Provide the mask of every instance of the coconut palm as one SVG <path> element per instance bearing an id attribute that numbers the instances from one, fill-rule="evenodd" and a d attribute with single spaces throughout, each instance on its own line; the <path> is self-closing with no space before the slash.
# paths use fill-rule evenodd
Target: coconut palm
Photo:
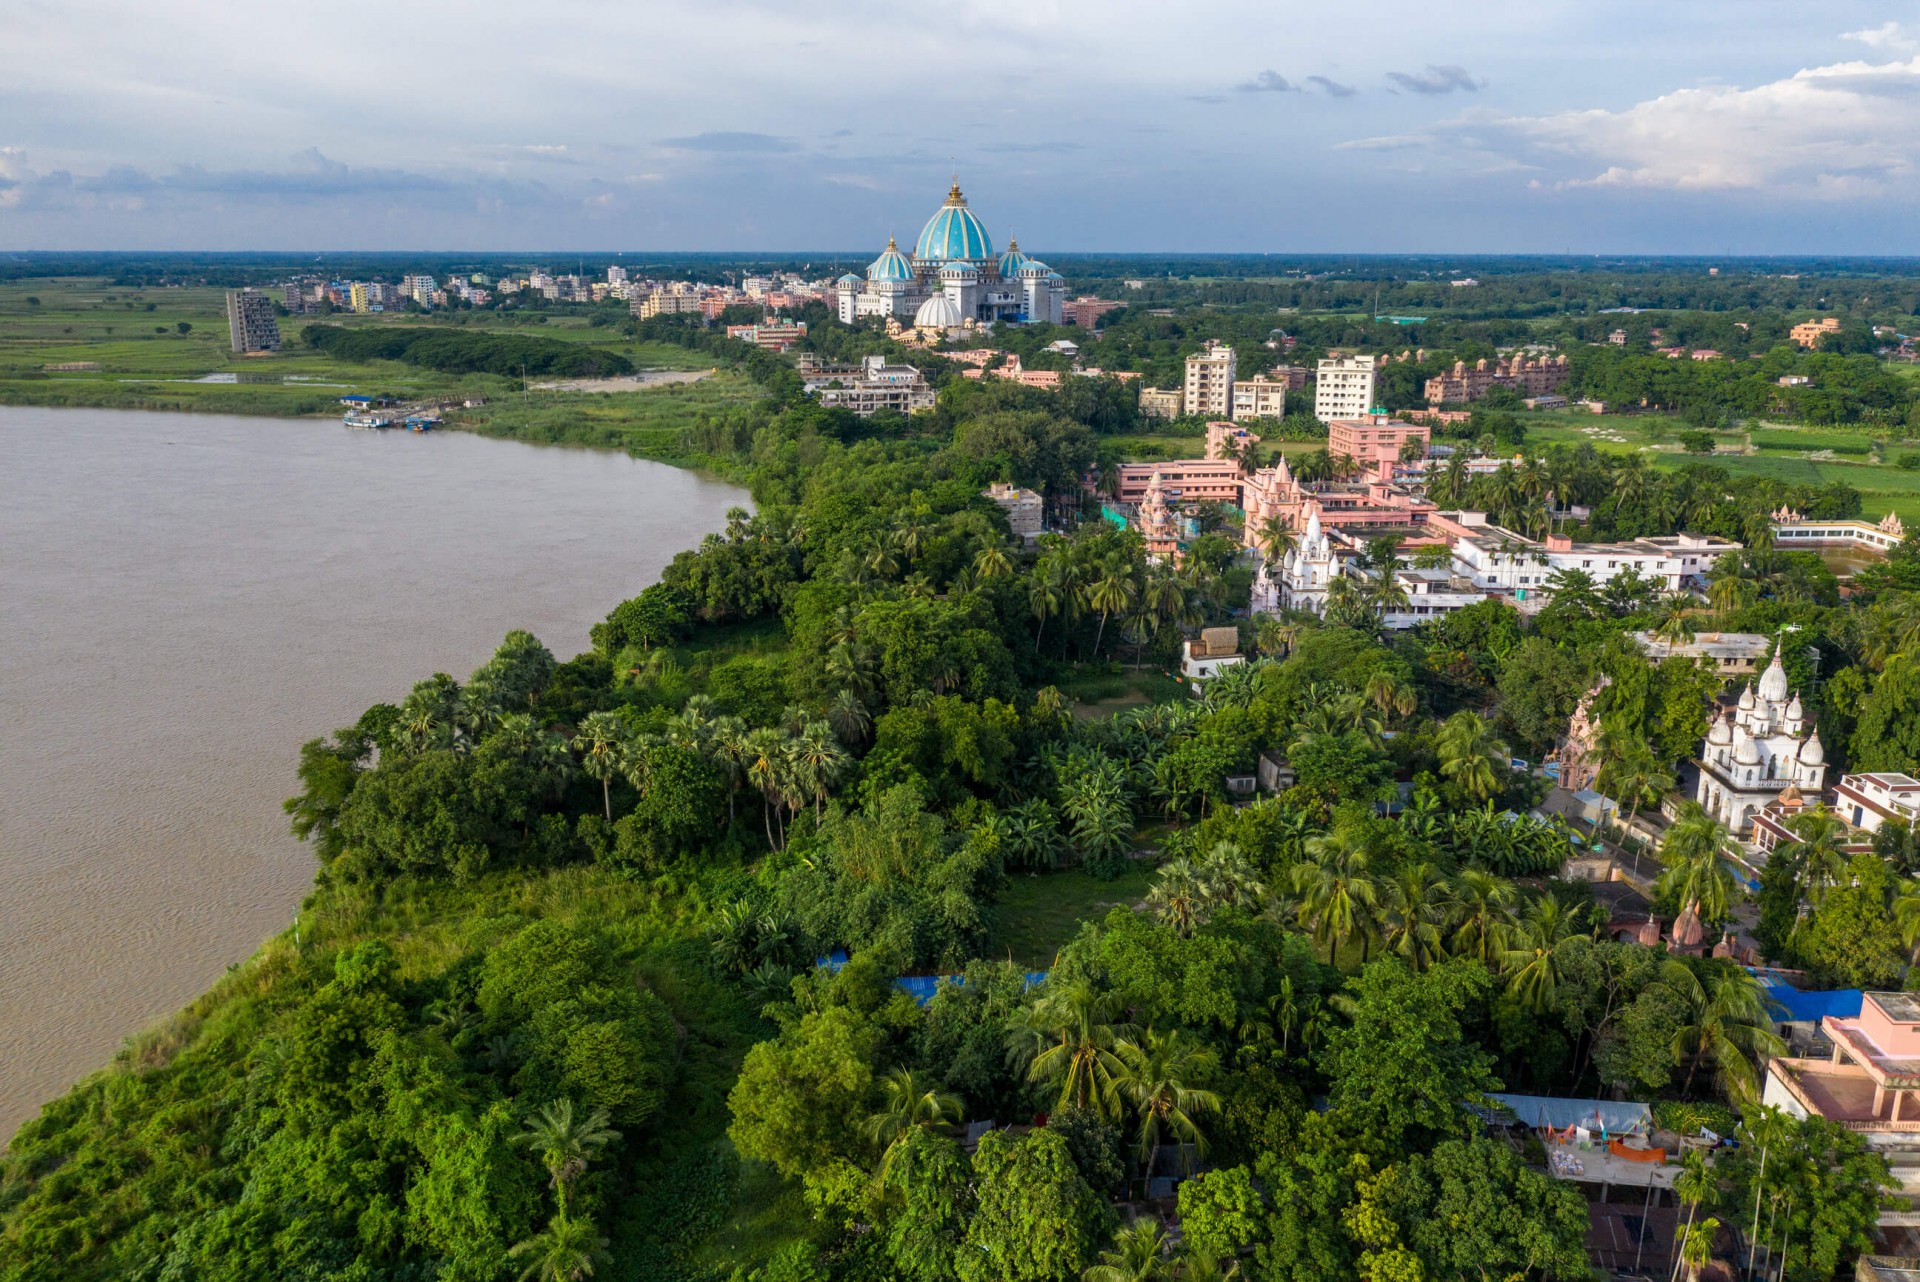
<path id="1" fill-rule="evenodd" d="M 1509 933 L 1509 946 L 1502 956 L 1502 968 L 1507 976 L 1507 992 L 1536 1014 L 1545 1014 L 1558 1008 L 1559 944 L 1580 933 L 1571 914 L 1559 900 L 1550 896 L 1543 896 L 1534 903 Z"/>
<path id="2" fill-rule="evenodd" d="M 1892 899 L 1891 909 L 1904 944 L 1910 948 L 1910 965 L 1920 965 L 1920 880 L 1906 879 L 1901 882 Z"/>
<path id="3" fill-rule="evenodd" d="M 1114 1083 L 1126 1067 L 1115 1052 L 1118 1044 L 1133 1033 L 1130 1025 L 1114 1021 L 1115 1003 L 1083 980 L 1049 990 L 1021 1014 L 1016 1025 L 1015 1052 L 1028 1057 L 1028 1081 L 1039 1083 L 1058 1083 L 1055 1111 L 1068 1105 L 1091 1109 L 1110 1121 L 1117 1113 L 1119 1104 Z"/>
<path id="4" fill-rule="evenodd" d="M 1297 536 L 1288 522 L 1280 515 L 1270 515 L 1254 531 L 1254 543 L 1269 561 L 1280 562 L 1297 542 Z"/>
<path id="5" fill-rule="evenodd" d="M 1242 1282 L 1243 1274 L 1239 1260 L 1231 1257 L 1222 1259 L 1192 1244 L 1186 1244 L 1181 1251 L 1174 1276 L 1177 1282 Z"/>
<path id="6" fill-rule="evenodd" d="M 1787 824 L 1795 839 L 1778 847 L 1773 857 L 1797 862 L 1796 890 L 1800 898 L 1818 908 L 1830 887 L 1840 883 L 1845 874 L 1846 857 L 1843 847 L 1846 840 L 1846 826 L 1823 803 L 1793 817 Z"/>
<path id="7" fill-rule="evenodd" d="M 1210 1076 L 1219 1063 L 1214 1052 L 1178 1029 L 1161 1035 L 1150 1027 L 1140 1039 L 1122 1039 L 1114 1049 L 1122 1067 L 1113 1080 L 1118 1094 L 1132 1106 L 1140 1131 L 1137 1151 L 1145 1174 L 1151 1179 L 1159 1149 L 1170 1135 L 1178 1143 L 1193 1145 L 1195 1156 L 1203 1156 L 1207 1146 L 1195 1115 L 1219 1111 L 1220 1096 L 1196 1085 Z"/>
<path id="8" fill-rule="evenodd" d="M 1339 946 L 1357 935 L 1362 939 L 1362 964 L 1366 961 L 1367 938 L 1375 919 L 1380 891 L 1370 872 L 1370 858 L 1362 842 L 1344 829 L 1308 840 L 1305 850 L 1312 861 L 1293 868 L 1293 888 L 1300 901 L 1298 914 L 1315 939 L 1326 946 L 1328 964 L 1333 965 Z"/>
<path id="9" fill-rule="evenodd" d="M 1455 714 L 1444 723 L 1436 740 L 1441 774 L 1477 800 L 1486 802 L 1498 791 L 1511 755 L 1507 745 L 1496 736 L 1490 723 L 1473 712 L 1464 710 Z"/>
<path id="10" fill-rule="evenodd" d="M 1689 645 L 1695 640 L 1688 603 L 1684 597 L 1675 597 L 1665 608 L 1655 634 L 1665 647 L 1665 655 L 1670 657 L 1675 647 Z"/>
<path id="11" fill-rule="evenodd" d="M 1688 1206 L 1686 1225 L 1680 1227 L 1676 1235 L 1683 1241 L 1694 1225 L 1699 1207 L 1714 1187 L 1713 1177 L 1707 1166 L 1704 1154 L 1696 1148 L 1684 1154 L 1681 1171 L 1674 1179 L 1674 1192 Z M 1681 1261 L 1678 1257 L 1670 1274 L 1670 1282 L 1677 1277 Z"/>
<path id="12" fill-rule="evenodd" d="M 610 1115 L 607 1109 L 597 1108 L 584 1117 L 577 1116 L 571 1099 L 563 1097 L 544 1106 L 533 1114 L 513 1142 L 534 1152 L 549 1171 L 561 1217 L 567 1213 L 572 1185 L 601 1150 L 620 1136 L 608 1126 Z"/>
<path id="13" fill-rule="evenodd" d="M 1005 546 L 995 543 L 982 547 L 975 557 L 973 563 L 973 572 L 977 579 L 984 581 L 1008 576 L 1014 572 L 1014 564 Z"/>
<path id="14" fill-rule="evenodd" d="M 570 744 L 572 750 L 581 753 L 581 767 L 589 776 L 603 783 L 603 810 L 605 818 L 611 823 L 610 796 L 610 780 L 623 770 L 632 735 L 626 722 L 613 712 L 597 711 L 588 714 L 578 725 Z"/>
<path id="15" fill-rule="evenodd" d="M 1173 1277 L 1171 1263 L 1166 1256 L 1167 1238 L 1161 1223 L 1151 1214 L 1133 1221 L 1115 1233 L 1112 1245 L 1101 1253 L 1101 1262 L 1087 1268 L 1082 1275 L 1083 1282 L 1165 1282 Z"/>
<path id="16" fill-rule="evenodd" d="M 1752 1055 L 1782 1053 L 1786 1044 L 1773 1033 L 1770 1008 L 1775 1006 L 1756 977 L 1743 969 L 1715 965 L 1704 981 L 1686 963 L 1671 959 L 1661 967 L 1660 981 L 1685 1004 L 1684 1024 L 1675 1032 L 1672 1047 L 1675 1060 L 1690 1063 L 1682 1094 L 1688 1096 L 1701 1063 L 1711 1061 L 1721 1091 L 1739 1107 L 1757 1100 L 1757 1075 Z"/>
<path id="17" fill-rule="evenodd" d="M 899 1143 L 914 1129 L 937 1130 L 957 1125 L 964 1116 L 964 1107 L 958 1095 L 940 1090 L 927 1076 L 905 1069 L 895 1069 L 882 1080 L 883 1103 L 880 1110 L 867 1119 L 864 1128 L 867 1136 L 884 1150 L 879 1172 L 883 1182 L 891 1167 Z"/>
<path id="18" fill-rule="evenodd" d="M 1096 576 L 1082 589 L 1087 607 L 1100 613 L 1100 623 L 1092 653 L 1098 657 L 1105 627 L 1112 615 L 1124 613 L 1132 608 L 1136 593 L 1129 566 L 1123 559 L 1114 556 L 1098 566 Z"/>
<path id="19" fill-rule="evenodd" d="M 1737 893 L 1737 882 L 1724 861 L 1724 848 L 1728 834 L 1718 820 L 1695 801 L 1684 802 L 1661 847 L 1660 858 L 1666 869 L 1660 876 L 1656 888 L 1663 897 L 1691 908 L 1704 923 L 1723 922 L 1730 912 Z"/>
<path id="20" fill-rule="evenodd" d="M 1459 873 L 1454 882 L 1456 913 L 1450 942 L 1455 956 L 1473 956 L 1491 968 L 1507 951 L 1514 922 L 1513 906 L 1517 894 L 1510 882 L 1484 869 L 1468 868 Z"/>
<path id="21" fill-rule="evenodd" d="M 1330 623 L 1359 630 L 1372 630 L 1378 626 L 1378 621 L 1370 606 L 1365 592 L 1355 580 L 1344 575 L 1331 577 L 1328 584 L 1323 609 L 1323 617 Z"/>
<path id="22" fill-rule="evenodd" d="M 606 1249 L 609 1240 L 600 1236 L 590 1220 L 574 1220 L 558 1214 L 542 1233 L 514 1245 L 508 1252 L 508 1259 L 529 1261 L 519 1276 L 520 1282 L 580 1282 L 594 1276 L 597 1265 L 610 1262 Z"/>
<path id="23" fill-rule="evenodd" d="M 1638 813 L 1644 805 L 1656 801 L 1675 786 L 1675 777 L 1664 768 L 1644 741 L 1603 731 L 1600 746 L 1602 761 L 1596 780 L 1601 789 L 1618 801 L 1627 802 L 1628 814 L 1622 831 L 1630 833 Z"/>
<path id="24" fill-rule="evenodd" d="M 1409 862 L 1385 880 L 1382 890 L 1383 949 L 1403 957 L 1415 971 L 1422 971 L 1446 956 L 1442 931 L 1452 911 L 1452 888 L 1434 865 L 1426 862 Z"/>

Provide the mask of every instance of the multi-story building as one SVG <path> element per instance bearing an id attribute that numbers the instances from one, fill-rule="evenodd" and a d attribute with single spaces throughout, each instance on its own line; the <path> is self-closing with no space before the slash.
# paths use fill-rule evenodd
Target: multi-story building
<path id="1" fill-rule="evenodd" d="M 1920 781 L 1903 773 L 1866 773 L 1844 775 L 1835 790 L 1834 812 L 1855 828 L 1871 834 L 1884 823 L 1896 820 L 1913 827 L 1920 822 Z"/>
<path id="2" fill-rule="evenodd" d="M 1778 1056 L 1768 1060 L 1762 1102 L 1802 1120 L 1817 1115 L 1855 1133 L 1868 1149 L 1887 1159 L 1903 1198 L 1880 1212 L 1882 1225 L 1911 1225 L 1920 1185 L 1920 1043 L 1920 995 L 1903 992 L 1867 992 L 1860 995 L 1860 1010 L 1854 1015 L 1822 1014 L 1818 1027 L 1832 1047 L 1830 1055 L 1813 1058 Z"/>
<path id="3" fill-rule="evenodd" d="M 643 298 L 635 299 L 630 302 L 630 311 L 642 320 L 664 315 L 699 314 L 702 310 L 702 298 L 693 291 L 677 292 L 664 289 L 656 289 Z"/>
<path id="4" fill-rule="evenodd" d="M 1142 388 L 1139 397 L 1139 410 L 1143 416 L 1153 418 L 1174 419 L 1182 416 L 1185 406 L 1183 389 Z"/>
<path id="5" fill-rule="evenodd" d="M 1799 696 L 1792 692 L 1777 649 L 1774 658 L 1759 680 L 1743 689 L 1736 707 L 1724 718 L 1715 710 L 1699 761 L 1700 776 L 1695 799 L 1737 836 L 1749 834 L 1756 815 L 1790 786 L 1815 797 L 1823 790 L 1826 771 L 1823 746 L 1806 716 Z"/>
<path id="6" fill-rule="evenodd" d="M 1233 460 L 1237 462 L 1242 452 L 1258 444 L 1262 438 L 1248 429 L 1223 421 L 1212 421 L 1206 424 L 1205 457 L 1209 460 Z"/>
<path id="7" fill-rule="evenodd" d="M 888 365 L 884 356 L 870 355 L 858 366 L 831 366 L 811 363 L 801 371 L 803 390 L 824 406 L 847 409 L 864 418 L 880 410 L 894 410 L 905 414 L 934 406 L 936 395 L 919 368 L 908 365 Z"/>
<path id="8" fill-rule="evenodd" d="M 1381 464 L 1398 464 L 1408 443 L 1417 443 L 1423 455 L 1430 440 L 1430 430 L 1427 425 L 1392 419 L 1384 415 L 1370 415 L 1359 418 L 1338 418 L 1329 420 L 1328 452 L 1335 457 L 1348 456 L 1365 470 L 1373 471 Z"/>
<path id="9" fill-rule="evenodd" d="M 433 295 L 437 288 L 437 282 L 432 275 L 416 274 L 403 277 L 401 284 L 402 293 L 424 308 L 431 307 L 433 303 Z"/>
<path id="10" fill-rule="evenodd" d="M 1288 382 L 1264 376 L 1256 377 L 1234 381 L 1232 392 L 1232 418 L 1236 421 L 1267 418 L 1276 419 L 1284 417 Z"/>
<path id="11" fill-rule="evenodd" d="M 1440 524 L 1455 536 L 1453 545 L 1456 563 L 1481 587 L 1512 594 L 1524 603 L 1545 595 L 1545 585 L 1558 572 L 1579 570 L 1599 586 L 1632 571 L 1670 593 L 1703 577 L 1721 555 L 1742 549 L 1738 542 L 1693 533 L 1635 539 L 1617 543 L 1577 543 L 1563 534 L 1536 541 L 1488 522 L 1483 512 L 1440 513 Z"/>
<path id="12" fill-rule="evenodd" d="M 349 288 L 350 305 L 353 312 L 365 314 L 370 310 L 370 303 L 367 282 L 356 281 L 351 284 Z"/>
<path id="13" fill-rule="evenodd" d="M 1457 360 L 1451 370 L 1428 379 L 1425 384 L 1425 398 L 1431 407 L 1451 403 L 1466 403 L 1479 400 L 1495 387 L 1510 387 L 1524 397 L 1540 397 L 1559 392 L 1570 378 L 1569 359 L 1564 354 L 1536 359 L 1519 356 L 1490 363 L 1483 358 L 1471 366 Z"/>
<path id="14" fill-rule="evenodd" d="M 1840 332 L 1841 324 L 1837 318 L 1829 317 L 1816 320 L 1809 320 L 1790 327 L 1789 336 L 1791 341 L 1803 348 L 1810 349 L 1817 347 L 1824 336 Z"/>
<path id="15" fill-rule="evenodd" d="M 729 325 L 726 330 L 728 337 L 741 340 L 766 350 L 785 352 L 807 336 L 807 323 L 776 319 L 753 325 Z"/>
<path id="16" fill-rule="evenodd" d="M 1234 348 L 1208 340 L 1200 352 L 1186 358 L 1183 396 L 1186 413 L 1221 418 L 1232 418 L 1236 360 Z"/>
<path id="17" fill-rule="evenodd" d="M 1170 503 L 1218 502 L 1238 505 L 1242 496 L 1240 463 L 1231 459 L 1186 459 L 1147 463 L 1123 463 L 1117 470 L 1116 498 L 1122 503 L 1135 504 L 1143 502 L 1149 489 L 1157 478 Z"/>
<path id="18" fill-rule="evenodd" d="M 1355 419 L 1369 416 L 1376 406 L 1376 357 L 1368 354 L 1323 359 L 1318 362 L 1314 402 L 1314 416 L 1325 423 L 1340 419 Z"/>
<path id="19" fill-rule="evenodd" d="M 910 316 L 916 329 L 931 330 L 958 328 L 970 322 L 1009 320 L 1062 323 L 1067 283 L 1044 263 L 1027 255 L 1010 239 L 1004 252 L 997 253 L 983 222 L 970 208 L 956 181 L 944 202 L 925 225 L 910 256 L 893 241 L 867 269 L 865 280 L 849 272 L 834 283 L 838 318 L 845 324 L 869 316 L 890 318 L 904 324 Z"/>
<path id="20" fill-rule="evenodd" d="M 1773 646 L 1773 640 L 1766 635 L 1749 633 L 1707 632 L 1697 633 L 1691 641 L 1673 642 L 1645 630 L 1628 633 L 1641 651 L 1657 661 L 1670 657 L 1690 658 L 1707 663 L 1726 678 L 1749 677 L 1758 672 Z"/>
<path id="21" fill-rule="evenodd" d="M 246 354 L 277 351 L 281 343 L 272 300 L 266 294 L 250 289 L 228 291 L 226 297 L 232 352 Z"/>
<path id="22" fill-rule="evenodd" d="M 1107 314 L 1124 306 L 1121 302 L 1104 300 L 1094 297 L 1082 297 L 1064 302 L 1061 309 L 1063 322 L 1073 324 L 1086 329 L 1096 329 Z"/>
<path id="23" fill-rule="evenodd" d="M 1023 545 L 1030 546 L 1037 541 L 1043 529 L 1044 503 L 1042 496 L 1035 491 L 1007 483 L 995 483 L 982 493 L 1001 508 L 1007 519 L 1011 533 L 1022 540 Z"/>

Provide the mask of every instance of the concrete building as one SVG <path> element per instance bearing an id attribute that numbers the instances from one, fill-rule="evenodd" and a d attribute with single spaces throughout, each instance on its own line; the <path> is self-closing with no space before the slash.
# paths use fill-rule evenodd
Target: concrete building
<path id="1" fill-rule="evenodd" d="M 1237 381 L 1233 384 L 1231 418 L 1236 421 L 1255 419 L 1278 419 L 1284 417 L 1289 383 L 1261 375 L 1251 378 Z"/>
<path id="2" fill-rule="evenodd" d="M 1321 359 L 1317 368 L 1314 402 L 1314 416 L 1323 422 L 1331 422 L 1336 419 L 1356 419 L 1369 416 L 1377 405 L 1376 384 L 1376 358 L 1370 354 Z"/>
<path id="3" fill-rule="evenodd" d="M 1890 512 L 1877 524 L 1856 520 L 1813 521 L 1801 517 L 1796 513 L 1783 510 L 1773 513 L 1775 542 L 1781 549 L 1828 547 L 1849 547 L 1883 553 L 1890 552 L 1904 541 L 1906 533 L 1898 515 Z"/>
<path id="4" fill-rule="evenodd" d="M 1768 1061 L 1762 1102 L 1803 1120 L 1817 1115 L 1856 1133 L 1869 1149 L 1886 1157 L 1906 1201 L 1881 1212 L 1882 1225 L 1913 1224 L 1914 1199 L 1920 1192 L 1920 1074 L 1920 994 L 1867 991 L 1857 1016 L 1822 1015 L 1819 1028 L 1833 1048 L 1828 1058 L 1774 1057 Z"/>
<path id="5" fill-rule="evenodd" d="M 1064 302 L 1061 307 L 1063 323 L 1074 324 L 1085 329 L 1096 329 L 1107 314 L 1124 306 L 1121 302 L 1104 300 L 1094 297 L 1082 297 Z"/>
<path id="6" fill-rule="evenodd" d="M 726 330 L 728 337 L 740 340 L 765 350 L 784 352 L 806 337 L 807 323 L 776 319 L 752 325 L 729 325 Z"/>
<path id="7" fill-rule="evenodd" d="M 1239 631 L 1232 627 L 1203 628 L 1200 637 L 1187 640 L 1182 649 L 1181 672 L 1198 694 L 1200 683 L 1219 673 L 1223 668 L 1244 662 L 1244 656 L 1239 653 Z"/>
<path id="8" fill-rule="evenodd" d="M 1897 820 L 1913 826 L 1920 822 L 1920 781 L 1901 773 L 1845 774 L 1835 789 L 1834 812 L 1855 828 L 1871 833 L 1890 820 Z"/>
<path id="9" fill-rule="evenodd" d="M 1211 421 L 1206 424 L 1206 438 L 1205 457 L 1209 460 L 1238 460 L 1239 453 L 1258 444 L 1262 438 L 1249 430 L 1231 422 Z"/>
<path id="10" fill-rule="evenodd" d="M 1700 776 L 1695 799 L 1738 837 L 1748 836 L 1756 814 L 1790 786 L 1815 797 L 1824 789 L 1826 766 L 1823 747 L 1805 714 L 1799 695 L 1790 691 L 1788 679 L 1777 653 L 1757 684 L 1747 686 L 1729 718 L 1713 715 L 1699 762 Z"/>
<path id="11" fill-rule="evenodd" d="M 234 353 L 248 354 L 278 351 L 280 338 L 272 299 L 265 294 L 250 289 L 228 291 L 226 296 L 231 348 Z"/>
<path id="12" fill-rule="evenodd" d="M 664 315 L 697 314 L 702 313 L 702 300 L 699 294 L 690 290 L 678 291 L 655 289 L 643 298 L 630 300 L 630 311 L 642 320 Z"/>
<path id="13" fill-rule="evenodd" d="M 1842 323 L 1836 318 L 1829 317 L 1816 320 L 1809 320 L 1792 326 L 1788 335 L 1793 343 L 1805 349 L 1815 348 L 1825 336 L 1839 332 Z"/>
<path id="14" fill-rule="evenodd" d="M 1043 530 L 1044 500 L 1038 492 L 1006 483 L 996 483 L 983 492 L 985 496 L 999 506 L 1006 516 L 1011 532 L 1027 546 L 1034 545 Z"/>
<path id="15" fill-rule="evenodd" d="M 1490 523 L 1482 512 L 1441 513 L 1446 525 L 1460 532 L 1453 543 L 1456 562 L 1479 586 L 1513 594 L 1523 602 L 1537 596 L 1556 572 L 1580 570 L 1601 586 L 1632 570 L 1670 593 L 1703 576 L 1718 557 L 1743 546 L 1733 541 L 1690 533 L 1609 543 L 1576 543 L 1566 536 L 1550 535 L 1544 540 L 1534 540 Z"/>
<path id="16" fill-rule="evenodd" d="M 1519 356 L 1490 363 L 1483 358 L 1471 367 L 1457 360 L 1451 370 L 1428 379 L 1425 384 L 1425 398 L 1430 406 L 1478 401 L 1495 387 L 1510 387 L 1524 397 L 1541 397 L 1560 392 L 1570 377 L 1568 358 L 1564 354 L 1535 359 Z"/>
<path id="17" fill-rule="evenodd" d="M 1401 459 L 1403 450 L 1410 442 L 1417 443 L 1423 456 L 1430 440 L 1431 430 L 1426 424 L 1392 419 L 1384 415 L 1369 415 L 1364 417 L 1329 419 L 1328 452 L 1335 457 L 1349 456 L 1365 470 L 1374 470 L 1381 464 L 1397 464 Z"/>
<path id="18" fill-rule="evenodd" d="M 1762 634 L 1707 632 L 1697 634 L 1691 642 L 1672 644 L 1649 631 L 1636 631 L 1628 634 L 1641 651 L 1657 661 L 1673 656 L 1707 661 L 1728 678 L 1748 677 L 1756 673 L 1772 648 L 1772 639 Z"/>
<path id="19" fill-rule="evenodd" d="M 1183 389 L 1142 388 L 1139 397 L 1139 408 L 1142 415 L 1150 418 L 1173 419 L 1183 416 L 1185 403 Z"/>
<path id="20" fill-rule="evenodd" d="M 1135 504 L 1145 501 L 1150 486 L 1158 477 L 1170 501 L 1187 503 L 1200 502 L 1218 502 L 1240 505 L 1242 478 L 1239 463 L 1231 459 L 1187 459 L 1147 463 L 1124 463 L 1117 468 L 1116 498 L 1122 503 Z"/>
<path id="21" fill-rule="evenodd" d="M 1233 417 L 1233 393 L 1236 369 L 1236 356 L 1232 347 L 1208 341 L 1202 351 L 1186 358 L 1183 396 L 1186 413 L 1217 418 Z"/>
<path id="22" fill-rule="evenodd" d="M 932 408 L 937 395 L 917 366 L 887 364 L 885 356 L 870 355 L 858 366 L 827 366 L 814 363 L 801 369 L 803 391 L 825 407 L 847 409 L 863 418 L 883 409 L 907 413 Z"/>

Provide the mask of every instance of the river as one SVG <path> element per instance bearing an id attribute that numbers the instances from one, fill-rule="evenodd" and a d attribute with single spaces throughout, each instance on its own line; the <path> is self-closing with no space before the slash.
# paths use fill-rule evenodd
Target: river
<path id="1" fill-rule="evenodd" d="M 105 1064 L 126 1036 L 182 1005 L 290 920 L 315 871 L 312 855 L 290 836 L 279 803 L 294 790 L 297 747 L 438 670 L 464 678 L 513 627 L 530 629 L 563 659 L 586 647 L 588 627 L 748 501 L 743 490 L 670 467 L 610 453 L 529 446 L 455 433 L 358 432 L 327 422 L 121 411 L 0 408 L 0 1012 L 0 1140 L 76 1079 Z"/>

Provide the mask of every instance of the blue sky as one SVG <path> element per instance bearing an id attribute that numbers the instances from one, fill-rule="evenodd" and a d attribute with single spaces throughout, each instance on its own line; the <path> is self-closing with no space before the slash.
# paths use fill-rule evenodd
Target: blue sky
<path id="1" fill-rule="evenodd" d="M 909 239 L 944 194 L 950 163 L 998 240 L 1015 231 L 1030 251 L 1915 253 L 1920 193 L 1920 1 L 1663 0 L 1302 3 L 1298 0 L 814 0 L 543 0 L 337 0 L 306 6 L 179 0 L 0 0 L 0 249 L 877 249 L 891 231 Z"/>

